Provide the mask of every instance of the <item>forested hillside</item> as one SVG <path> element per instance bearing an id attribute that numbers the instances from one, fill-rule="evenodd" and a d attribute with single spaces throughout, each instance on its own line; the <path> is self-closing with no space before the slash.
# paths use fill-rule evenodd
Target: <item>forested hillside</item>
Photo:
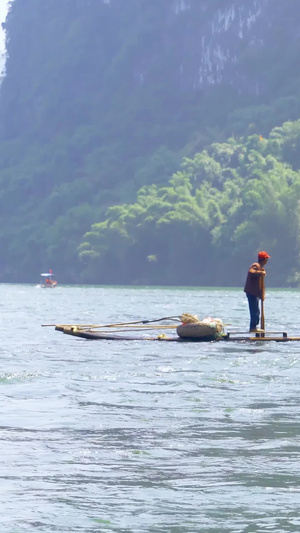
<path id="1" fill-rule="evenodd" d="M 5 25 L 7 44 L 6 74 L 0 86 L 0 242 L 1 248 L 0 281 L 35 281 L 41 271 L 52 267 L 61 282 L 195 284 L 240 285 L 249 261 L 260 247 L 268 249 L 273 257 L 272 280 L 275 285 L 298 284 L 299 259 L 300 143 L 300 75 L 299 71 L 300 5 L 297 0 L 80 0 L 13 0 Z"/>

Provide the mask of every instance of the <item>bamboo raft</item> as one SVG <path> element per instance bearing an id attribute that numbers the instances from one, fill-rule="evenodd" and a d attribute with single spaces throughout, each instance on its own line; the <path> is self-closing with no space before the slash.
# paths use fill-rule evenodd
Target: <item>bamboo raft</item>
<path id="1" fill-rule="evenodd" d="M 300 336 L 288 336 L 287 332 L 283 331 L 268 331 L 261 329 L 256 332 L 252 333 L 240 331 L 225 331 L 224 325 L 220 319 L 212 319 L 208 318 L 201 321 L 193 315 L 185 314 L 177 316 L 167 317 L 150 320 L 141 320 L 130 322 L 97 325 L 89 324 L 43 324 L 43 326 L 54 326 L 56 331 L 69 335 L 85 339 L 91 340 L 146 341 L 173 342 L 179 342 L 183 343 L 190 342 L 268 342 L 272 341 L 279 342 L 283 342 L 300 341 Z M 153 324 L 164 321 L 176 323 L 174 324 Z"/>

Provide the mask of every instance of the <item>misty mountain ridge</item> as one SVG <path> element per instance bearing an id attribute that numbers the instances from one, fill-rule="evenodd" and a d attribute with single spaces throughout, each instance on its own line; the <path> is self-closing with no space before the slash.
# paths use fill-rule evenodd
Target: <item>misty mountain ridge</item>
<path id="1" fill-rule="evenodd" d="M 78 255 L 78 245 L 92 224 L 105 219 L 107 208 L 115 204 L 134 202 L 138 190 L 146 185 L 166 186 L 184 156 L 191 157 L 213 143 L 255 134 L 267 137 L 274 127 L 299 119 L 299 97 L 300 81 L 298 72 L 300 27 L 299 22 L 300 6 L 298 0 L 191 0 L 103 0 L 14 0 L 6 19 L 7 54 L 6 75 L 2 83 L 0 97 L 0 210 L 2 222 L 0 241 L 5 257 L 0 272 L 3 280 L 20 280 L 20 271 L 29 273 L 26 279 L 31 279 L 32 273 L 54 263 L 64 277 L 78 278 L 83 267 Z"/>

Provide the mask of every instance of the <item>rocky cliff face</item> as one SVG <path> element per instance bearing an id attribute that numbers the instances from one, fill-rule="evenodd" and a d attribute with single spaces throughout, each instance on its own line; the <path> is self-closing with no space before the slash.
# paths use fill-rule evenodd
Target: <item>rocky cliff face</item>
<path id="1" fill-rule="evenodd" d="M 242 51 L 248 47 L 259 49 L 263 47 L 264 41 L 259 31 L 260 20 L 270 1 L 266 0 L 252 0 L 244 1 L 237 0 L 230 2 L 226 2 L 212 10 L 209 3 L 202 4 L 202 10 L 198 10 L 197 16 L 198 28 L 194 27 L 193 43 L 186 38 L 183 44 L 187 59 L 191 57 L 192 61 L 187 61 L 190 66 L 190 72 L 185 73 L 182 67 L 180 73 L 182 79 L 189 78 L 193 88 L 198 89 L 204 86 L 226 83 L 232 84 L 237 83 L 244 77 L 241 72 L 240 57 Z M 184 10 L 188 10 L 192 19 L 192 3 L 187 0 L 178 0 L 175 4 L 175 11 L 179 16 Z"/>
<path id="2" fill-rule="evenodd" d="M 300 4 L 298 0 L 283 1 L 279 0 L 223 0 L 219 1 L 207 0 L 173 0 L 169 13 L 165 12 L 165 19 L 161 29 L 161 54 L 166 54 L 173 58 L 174 72 L 178 85 L 186 90 L 197 90 L 221 84 L 232 86 L 239 93 L 243 92 L 258 96 L 268 90 L 268 78 L 270 73 L 285 71 L 285 56 L 289 64 L 299 46 L 300 26 L 299 22 Z M 142 83 L 147 77 L 147 68 L 141 69 L 139 79 Z M 149 61 L 144 60 L 144 65 L 149 65 Z"/>
<path id="3" fill-rule="evenodd" d="M 170 109 L 172 114 L 183 94 L 185 98 L 220 88 L 218 98 L 222 99 L 223 91 L 232 98 L 241 97 L 244 103 L 265 103 L 275 96 L 287 95 L 299 85 L 298 76 L 300 28 L 300 0 L 125 0 L 42 0 L 14 0 L 6 23 L 7 37 L 7 76 L 2 85 L 0 122 L 5 130 L 17 135 L 18 127 L 53 120 L 53 108 L 64 106 L 63 121 L 70 120 L 73 126 L 80 122 L 90 122 L 81 102 L 87 99 L 105 113 L 109 105 L 124 108 L 133 96 L 134 102 L 143 93 L 143 105 L 147 106 L 150 100 L 162 100 L 164 108 L 167 100 L 175 100 Z"/>
<path id="4" fill-rule="evenodd" d="M 14 0 L 6 22 L 7 40 L 7 53 L 6 76 L 1 87 L 0 110 L 0 132 L 3 138 L 29 137 L 49 143 L 59 135 L 72 135 L 79 128 L 93 126 L 100 134 L 101 142 L 111 145 L 130 133 L 132 145 L 140 146 L 141 139 L 145 139 L 143 150 L 150 152 L 154 146 L 167 145 L 178 148 L 187 141 L 191 131 L 220 124 L 230 134 L 235 132 L 236 124 L 226 126 L 227 117 L 238 108 L 267 105 L 280 98 L 278 121 L 297 118 L 300 87 L 300 77 L 298 73 L 300 46 L 300 0 L 59 0 Z M 274 125 L 273 111 L 267 110 L 268 116 L 253 120 L 247 112 L 236 132 L 242 133 L 247 123 L 260 121 L 259 131 L 264 133 Z"/>
<path id="5" fill-rule="evenodd" d="M 157 41 L 153 40 L 153 56 L 147 57 L 145 49 L 135 76 L 143 84 L 147 79 L 152 61 L 161 56 L 166 57 L 166 70 L 173 64 L 173 75 L 178 87 L 185 90 L 199 90 L 216 85 L 232 86 L 239 94 L 243 92 L 257 96 L 265 93 L 269 88 L 268 73 L 285 71 L 286 59 L 289 65 L 299 47 L 300 29 L 299 19 L 300 11 L 300 4 L 298 0 L 290 0 L 286 2 L 281 0 L 170 0 L 168 9 L 164 8 L 164 18 L 161 23 Z"/>

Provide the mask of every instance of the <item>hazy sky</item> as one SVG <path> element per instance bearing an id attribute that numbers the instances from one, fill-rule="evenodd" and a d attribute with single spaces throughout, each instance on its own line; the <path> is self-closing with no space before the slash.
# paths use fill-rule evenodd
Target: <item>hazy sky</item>
<path id="1" fill-rule="evenodd" d="M 8 7 L 8 1 L 10 0 L 0 0 L 0 24 L 5 20 Z M 3 33 L 2 28 L 0 25 L 0 52 L 1 54 L 3 53 L 5 49 L 5 44 L 4 46 L 5 40 L 4 31 Z"/>

